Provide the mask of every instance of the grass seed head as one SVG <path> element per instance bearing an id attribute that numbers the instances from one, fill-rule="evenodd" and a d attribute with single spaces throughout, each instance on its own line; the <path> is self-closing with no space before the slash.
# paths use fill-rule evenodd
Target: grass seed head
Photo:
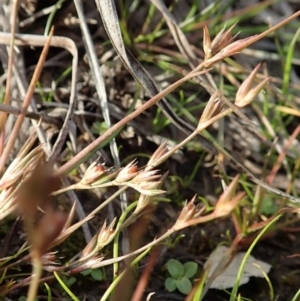
<path id="1" fill-rule="evenodd" d="M 215 116 L 221 112 L 223 108 L 223 103 L 220 99 L 218 90 L 217 92 L 216 90 L 213 95 L 210 98 L 201 116 L 199 123 L 200 124 L 206 121 Z"/>
<path id="2" fill-rule="evenodd" d="M 168 172 L 167 172 L 161 177 L 159 182 L 156 182 L 154 189 L 156 190 L 153 190 L 159 192 L 153 195 L 141 194 L 138 200 L 137 205 L 134 212 L 137 213 L 141 212 L 143 210 L 152 202 L 154 198 L 152 197 L 159 193 L 164 193 L 164 191 L 160 189 L 162 185 L 166 179 L 168 175 Z"/>
<path id="3" fill-rule="evenodd" d="M 203 45 L 205 56 L 205 60 L 209 59 L 218 53 L 227 46 L 232 43 L 233 40 L 235 39 L 236 35 L 233 38 L 232 34 L 232 30 L 235 28 L 236 23 L 230 27 L 227 31 L 225 31 L 225 27 L 221 30 L 213 40 L 211 43 L 208 27 L 204 25 L 203 32 Z"/>
<path id="4" fill-rule="evenodd" d="M 188 203 L 186 200 L 186 202 L 180 213 L 178 218 L 176 222 L 176 224 L 178 224 L 186 222 L 192 219 L 193 219 L 197 212 L 197 209 L 194 203 L 196 196 L 194 196 Z"/>
<path id="5" fill-rule="evenodd" d="M 147 164 L 145 171 L 148 171 L 152 169 L 153 167 L 151 166 L 168 152 L 168 150 L 166 146 L 167 144 L 167 140 L 163 142 L 152 155 Z"/>
<path id="6" fill-rule="evenodd" d="M 263 87 L 270 81 L 270 77 L 266 78 L 255 87 L 251 88 L 254 82 L 256 76 L 261 64 L 258 64 L 255 68 L 245 80 L 241 85 L 236 93 L 235 104 L 238 107 L 243 107 L 247 105 L 252 102 L 252 101 L 258 94 Z"/>
<path id="7" fill-rule="evenodd" d="M 114 227 L 116 222 L 116 218 L 114 218 L 114 219 L 108 227 L 106 225 L 106 220 L 104 223 L 99 234 L 98 234 L 96 247 L 98 252 L 100 250 L 109 243 L 111 242 L 115 235 L 115 232 Z"/>
<path id="8" fill-rule="evenodd" d="M 75 267 L 70 269 L 69 272 L 71 274 L 77 274 L 86 270 L 99 268 L 100 267 L 103 265 L 102 262 L 104 258 L 105 257 L 94 256 L 83 262 L 79 262 L 81 263 Z"/>
<path id="9" fill-rule="evenodd" d="M 222 217 L 228 215 L 238 204 L 243 197 L 245 193 L 239 193 L 239 194 L 235 196 L 239 178 L 238 174 L 232 181 L 227 188 L 220 197 L 215 207 L 214 213 L 216 217 Z"/>
<path id="10" fill-rule="evenodd" d="M 230 43 L 225 47 L 220 50 L 220 51 L 210 58 L 205 60 L 204 63 L 204 68 L 208 68 L 212 66 L 216 63 L 224 59 L 240 52 L 247 47 L 249 42 L 255 37 L 253 36 L 247 38 L 238 40 Z"/>
<path id="11" fill-rule="evenodd" d="M 126 166 L 122 169 L 120 171 L 115 179 L 116 182 L 121 183 L 125 183 L 133 179 L 138 173 L 138 168 L 136 164 L 136 160 L 135 160 L 131 162 Z"/>
<path id="12" fill-rule="evenodd" d="M 106 171 L 104 167 L 104 164 L 100 164 L 96 161 L 94 161 L 87 169 L 82 178 L 80 182 L 85 185 L 88 185 L 93 183 L 96 181 L 97 181 L 105 175 L 106 175 Z"/>

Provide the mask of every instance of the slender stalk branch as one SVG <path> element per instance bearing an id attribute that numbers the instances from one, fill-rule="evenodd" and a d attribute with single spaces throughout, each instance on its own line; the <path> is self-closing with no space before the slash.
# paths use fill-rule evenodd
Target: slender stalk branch
<path id="1" fill-rule="evenodd" d="M 31 279 L 29 288 L 28 292 L 27 301 L 35 301 L 36 299 L 38 289 L 40 280 L 42 273 L 42 262 L 40 257 L 38 256 L 34 256 L 32 259 L 32 264 L 33 268 L 32 275 L 32 279 Z"/>
<path id="2" fill-rule="evenodd" d="M 83 162 L 89 157 L 98 149 L 102 147 L 102 145 L 114 137 L 114 133 L 119 129 L 138 116 L 143 112 L 148 109 L 156 103 L 162 98 L 178 87 L 183 83 L 189 80 L 194 77 L 209 71 L 210 70 L 206 70 L 201 72 L 195 72 L 193 71 L 181 79 L 171 85 L 159 93 L 154 97 L 149 100 L 144 104 L 128 115 L 110 128 L 104 133 L 79 153 L 62 166 L 55 171 L 54 172 L 54 176 L 60 176 L 63 174 L 68 174 L 72 169 L 76 168 L 79 164 Z"/>
<path id="3" fill-rule="evenodd" d="M 21 109 L 21 114 L 17 118 L 4 150 L 0 158 L 0 174 L 3 170 L 8 157 L 13 147 L 18 134 L 23 122 L 24 118 L 33 95 L 36 83 L 38 80 L 42 70 L 43 65 L 46 59 L 47 54 L 50 46 L 51 38 L 53 35 L 53 29 L 52 29 L 44 47 L 35 70 L 29 87 L 26 95 Z"/>

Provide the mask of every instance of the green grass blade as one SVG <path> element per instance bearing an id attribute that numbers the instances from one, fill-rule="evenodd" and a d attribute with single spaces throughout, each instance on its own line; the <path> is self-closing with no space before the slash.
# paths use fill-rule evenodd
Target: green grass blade
<path id="1" fill-rule="evenodd" d="M 55 5 L 55 7 L 50 14 L 47 20 L 46 27 L 45 25 L 44 35 L 47 36 L 49 34 L 54 17 L 57 11 L 58 10 L 60 9 L 62 5 L 66 0 L 59 0 Z"/>
<path id="2" fill-rule="evenodd" d="M 125 274 L 126 270 L 125 270 L 116 278 L 106 290 L 104 294 L 100 300 L 101 301 L 106 301 L 109 296 L 113 291 L 117 285 L 121 280 L 122 278 Z M 152 248 L 148 248 L 133 261 L 132 262 L 130 266 L 133 266 L 137 264 L 142 258 L 148 254 L 151 249 Z"/>
<path id="3" fill-rule="evenodd" d="M 243 271 L 247 261 L 252 251 L 259 240 L 275 222 L 277 222 L 282 215 L 283 214 L 280 214 L 271 221 L 259 234 L 255 239 L 247 251 L 243 259 L 239 269 L 238 272 L 235 284 L 232 291 L 230 298 L 230 301 L 235 301 L 237 297 L 238 290 Z"/>
<path id="4" fill-rule="evenodd" d="M 48 298 L 47 299 L 48 301 L 52 301 L 52 295 L 51 290 L 47 283 L 44 283 L 45 286 L 48 294 Z"/>
<path id="5" fill-rule="evenodd" d="M 54 272 L 54 274 L 57 280 L 62 287 L 69 296 L 75 301 L 80 301 L 72 292 L 66 285 L 63 281 L 59 276 L 57 272 Z"/>
<path id="6" fill-rule="evenodd" d="M 283 84 L 282 88 L 283 94 L 287 96 L 289 90 L 290 78 L 291 74 L 292 60 L 294 55 L 294 51 L 295 45 L 298 39 L 300 33 L 300 29 L 299 27 L 291 42 L 288 49 L 287 56 L 284 68 L 283 80 Z"/>
<path id="7" fill-rule="evenodd" d="M 291 301 L 295 301 L 299 300 L 300 294 L 300 289 L 299 289 Z"/>

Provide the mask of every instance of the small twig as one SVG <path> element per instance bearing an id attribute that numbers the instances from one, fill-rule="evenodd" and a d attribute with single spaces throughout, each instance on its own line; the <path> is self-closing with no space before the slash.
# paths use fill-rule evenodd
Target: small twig
<path id="1" fill-rule="evenodd" d="M 62 122 L 56 118 L 52 117 L 42 113 L 28 112 L 26 112 L 25 117 L 28 118 L 38 121 L 41 120 L 46 123 L 54 125 L 58 127 L 60 127 L 62 126 Z M 17 115 L 21 114 L 21 109 L 8 105 L 0 104 L 0 111 L 5 112 L 9 114 Z"/>
<path id="2" fill-rule="evenodd" d="M 26 19 L 19 22 L 19 27 L 21 27 L 21 28 L 33 23 L 35 21 L 39 18 L 44 17 L 44 16 L 49 14 L 56 8 L 56 4 L 53 5 L 48 7 L 47 7 L 37 12 L 32 14 L 27 18 Z"/>

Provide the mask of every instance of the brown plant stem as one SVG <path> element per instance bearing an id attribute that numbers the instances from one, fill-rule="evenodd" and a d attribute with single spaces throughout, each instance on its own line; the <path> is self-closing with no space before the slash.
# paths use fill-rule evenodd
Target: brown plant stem
<path id="1" fill-rule="evenodd" d="M 27 110 L 33 95 L 35 87 L 41 73 L 43 65 L 45 61 L 50 45 L 51 37 L 53 36 L 54 28 L 52 28 L 39 59 L 38 63 L 33 74 L 30 85 L 27 92 L 22 106 L 20 115 L 18 115 L 17 119 L 14 126 L 4 150 L 0 158 L 0 174 L 3 170 L 8 157 L 13 147 L 24 119 L 26 115 Z"/>
<path id="2" fill-rule="evenodd" d="M 148 109 L 156 103 L 163 97 L 188 80 L 209 71 L 208 69 L 204 71 L 198 72 L 193 71 L 181 79 L 172 84 L 168 87 L 149 100 L 144 104 L 140 107 L 125 117 L 117 123 L 110 128 L 103 134 L 85 148 L 66 163 L 54 172 L 54 176 L 60 176 L 64 174 L 67 174 L 73 169 L 83 162 L 86 158 L 91 156 L 95 151 L 101 147 L 101 145 L 105 143 L 114 137 L 114 133 L 119 129 L 138 116 L 143 112 Z"/>
<path id="3" fill-rule="evenodd" d="M 11 5 L 12 7 L 12 12 L 10 17 L 10 21 L 12 25 L 11 28 L 11 37 L 8 58 L 7 83 L 6 81 L 5 94 L 3 104 L 8 105 L 10 101 L 11 83 L 12 72 L 13 68 L 14 54 L 14 43 L 15 39 L 14 39 L 16 31 L 16 23 L 18 8 L 18 0 L 14 0 Z M 5 137 L 5 128 L 7 117 L 7 113 L 5 112 L 1 112 L 0 115 L 0 137 L 1 141 L 0 146 L 0 155 L 2 155 Z M 1 173 L 1 169 L 0 167 L 0 171 Z"/>

